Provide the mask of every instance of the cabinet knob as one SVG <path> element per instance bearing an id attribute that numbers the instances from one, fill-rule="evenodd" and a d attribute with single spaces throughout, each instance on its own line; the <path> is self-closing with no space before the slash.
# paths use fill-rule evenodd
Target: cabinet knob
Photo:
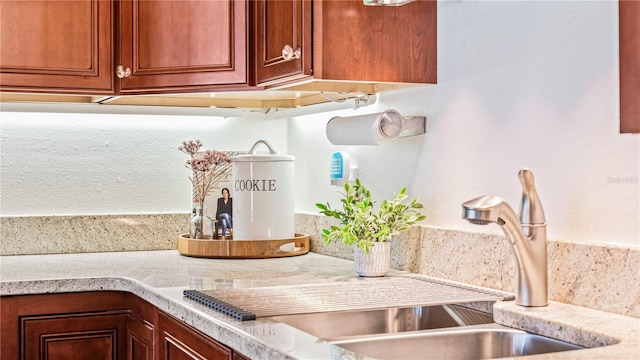
<path id="1" fill-rule="evenodd" d="M 125 67 L 122 65 L 118 65 L 116 68 L 116 76 L 121 79 L 123 78 L 127 78 L 131 76 L 131 70 L 129 67 Z"/>
<path id="2" fill-rule="evenodd" d="M 294 50 L 291 46 L 287 44 L 283 47 L 282 52 L 282 56 L 285 60 L 300 59 L 301 55 L 301 51 L 300 47 Z"/>

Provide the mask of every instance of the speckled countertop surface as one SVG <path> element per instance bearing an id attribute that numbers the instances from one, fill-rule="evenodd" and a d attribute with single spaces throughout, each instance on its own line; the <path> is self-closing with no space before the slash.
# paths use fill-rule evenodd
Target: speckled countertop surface
<path id="1" fill-rule="evenodd" d="M 297 257 L 254 260 L 202 259 L 185 257 L 172 250 L 51 255 L 0 256 L 0 295 L 10 295 L 104 290 L 118 290 L 131 292 L 242 353 L 256 359 L 331 359 L 330 345 L 314 337 L 284 324 L 263 320 L 241 322 L 184 298 L 182 292 L 187 289 L 244 288 L 248 287 L 343 282 L 347 290 L 351 281 L 363 281 L 354 274 L 352 261 L 311 253 Z M 562 353 L 562 358 L 575 359 L 640 359 L 640 319 L 613 314 L 555 302 L 544 308 L 524 308 L 516 306 L 511 302 L 499 302 L 494 307 L 494 319 L 499 323 L 586 346 L 594 346 L 615 343 L 615 345 Z M 533 359 L 560 358 L 559 353 L 529 357 Z M 390 276 L 402 276 L 402 272 L 391 271 Z"/>

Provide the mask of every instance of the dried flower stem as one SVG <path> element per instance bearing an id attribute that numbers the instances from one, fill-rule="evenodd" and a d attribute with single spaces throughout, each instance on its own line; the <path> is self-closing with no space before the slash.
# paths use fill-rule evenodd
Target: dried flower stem
<path id="1" fill-rule="evenodd" d="M 198 153 L 202 145 L 200 140 L 184 141 L 178 150 L 189 155 L 190 159 L 184 165 L 192 171 L 193 175 L 189 178 L 192 184 L 193 190 L 193 201 L 203 207 L 206 196 L 215 189 L 218 182 L 228 179 L 231 173 L 231 161 L 229 156 L 223 152 L 212 150 L 207 150 L 201 153 Z"/>

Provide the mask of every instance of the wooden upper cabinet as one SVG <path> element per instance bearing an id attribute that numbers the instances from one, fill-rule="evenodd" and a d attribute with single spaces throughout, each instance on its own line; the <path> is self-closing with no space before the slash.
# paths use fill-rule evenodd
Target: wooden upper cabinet
<path id="1" fill-rule="evenodd" d="M 0 0 L 0 91 L 35 92 L 99 95 L 124 95 L 258 89 L 285 85 L 292 89 L 296 86 L 310 84 L 307 79 L 321 80 L 349 90 L 352 83 L 437 83 L 437 1 L 417 1 L 398 7 L 372 7 L 363 5 L 362 0 L 30 0 Z"/>
<path id="2" fill-rule="evenodd" d="M 401 6 L 364 6 L 362 0 L 324 0 L 314 2 L 314 37 L 313 68 L 314 78 L 336 80 L 355 80 L 381 82 L 437 83 L 437 1 L 417 1 Z"/>
<path id="3" fill-rule="evenodd" d="M 620 133 L 640 133 L 640 2 L 624 0 L 619 2 L 619 38 L 620 60 Z"/>
<path id="4" fill-rule="evenodd" d="M 0 5 L 0 84 L 2 91 L 24 91 L 66 93 L 109 94 L 113 92 L 112 42 L 113 34 L 113 5 L 112 1 L 94 0 L 65 0 L 61 1 L 47 0 L 39 1 L 1 0 Z"/>
<path id="5" fill-rule="evenodd" d="M 247 84 L 247 7 L 246 0 L 207 0 L 191 1 L 169 0 L 164 1 L 148 0 L 119 0 L 118 46 L 119 52 L 115 71 L 119 73 L 118 89 L 120 94 L 154 92 L 204 91 L 226 85 L 238 86 Z"/>
<path id="6" fill-rule="evenodd" d="M 260 85 L 297 79 L 311 75 L 312 47 L 312 5 L 310 0 L 254 0 L 249 2 L 251 7 L 252 46 L 253 74 L 256 78 L 251 82 L 255 85 Z"/>

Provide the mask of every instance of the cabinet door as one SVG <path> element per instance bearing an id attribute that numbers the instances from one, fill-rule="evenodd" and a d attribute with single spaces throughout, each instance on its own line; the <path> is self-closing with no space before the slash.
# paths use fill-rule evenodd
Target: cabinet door
<path id="1" fill-rule="evenodd" d="M 149 322 L 134 316 L 129 315 L 127 319 L 126 338 L 127 343 L 126 345 L 127 353 L 126 360 L 154 360 L 154 345 L 153 341 L 154 333 L 154 326 Z"/>
<path id="2" fill-rule="evenodd" d="M 311 75 L 311 60 L 312 48 L 311 39 L 312 33 L 311 29 L 312 13 L 311 2 L 307 0 L 256 0 L 251 2 L 253 64 L 254 68 L 255 84 L 259 85 L 295 79 Z"/>
<path id="3" fill-rule="evenodd" d="M 415 1 L 402 6 L 364 6 L 362 0 L 324 0 L 314 2 L 314 53 L 313 73 L 315 78 L 332 80 L 350 80 L 416 83 L 437 83 L 437 1 Z"/>
<path id="4" fill-rule="evenodd" d="M 124 359 L 125 351 L 125 320 L 129 311 L 126 307 L 126 294 L 117 292 L 96 292 L 94 293 L 76 293 L 11 296 L 0 296 L 0 312 L 2 316 L 0 324 L 1 341 L 0 358 L 15 359 Z"/>
<path id="5" fill-rule="evenodd" d="M 127 341 L 126 348 L 127 353 L 126 360 L 155 360 L 154 335 L 157 312 L 156 308 L 152 305 L 132 294 L 128 294 L 128 304 L 129 314 L 127 318 L 126 341 Z"/>
<path id="6" fill-rule="evenodd" d="M 1 0 L 0 5 L 0 87 L 2 91 L 25 91 L 66 93 L 109 94 L 113 92 L 112 62 L 112 23 L 113 5 L 112 1 L 92 0 L 45 0 L 39 1 Z"/>
<path id="7" fill-rule="evenodd" d="M 22 358 L 26 360 L 51 359 L 102 359 L 107 360 L 124 359 L 125 325 L 126 312 L 120 311 L 109 312 L 25 316 L 20 319 L 21 339 L 20 346 Z"/>
<path id="8" fill-rule="evenodd" d="M 160 359 L 167 360 L 198 359 L 207 360 L 232 359 L 233 354 L 231 349 L 226 347 L 194 329 L 174 319 L 163 313 L 159 313 L 157 328 L 160 339 L 159 344 Z"/>
<path id="9" fill-rule="evenodd" d="M 124 94 L 128 93 L 198 91 L 218 88 L 223 85 L 247 85 L 247 17 L 246 0 L 206 0 L 192 1 L 170 0 L 161 1 L 153 0 L 123 0 L 119 2 L 118 35 L 119 53 L 116 71 L 119 78 L 119 93 Z"/>
<path id="10" fill-rule="evenodd" d="M 234 351 L 233 356 L 233 360 L 249 360 L 251 359 L 239 353 Z"/>
<path id="11" fill-rule="evenodd" d="M 640 133 L 640 2 L 636 1 L 621 0 L 619 3 L 619 44 L 620 72 L 620 133 Z"/>

